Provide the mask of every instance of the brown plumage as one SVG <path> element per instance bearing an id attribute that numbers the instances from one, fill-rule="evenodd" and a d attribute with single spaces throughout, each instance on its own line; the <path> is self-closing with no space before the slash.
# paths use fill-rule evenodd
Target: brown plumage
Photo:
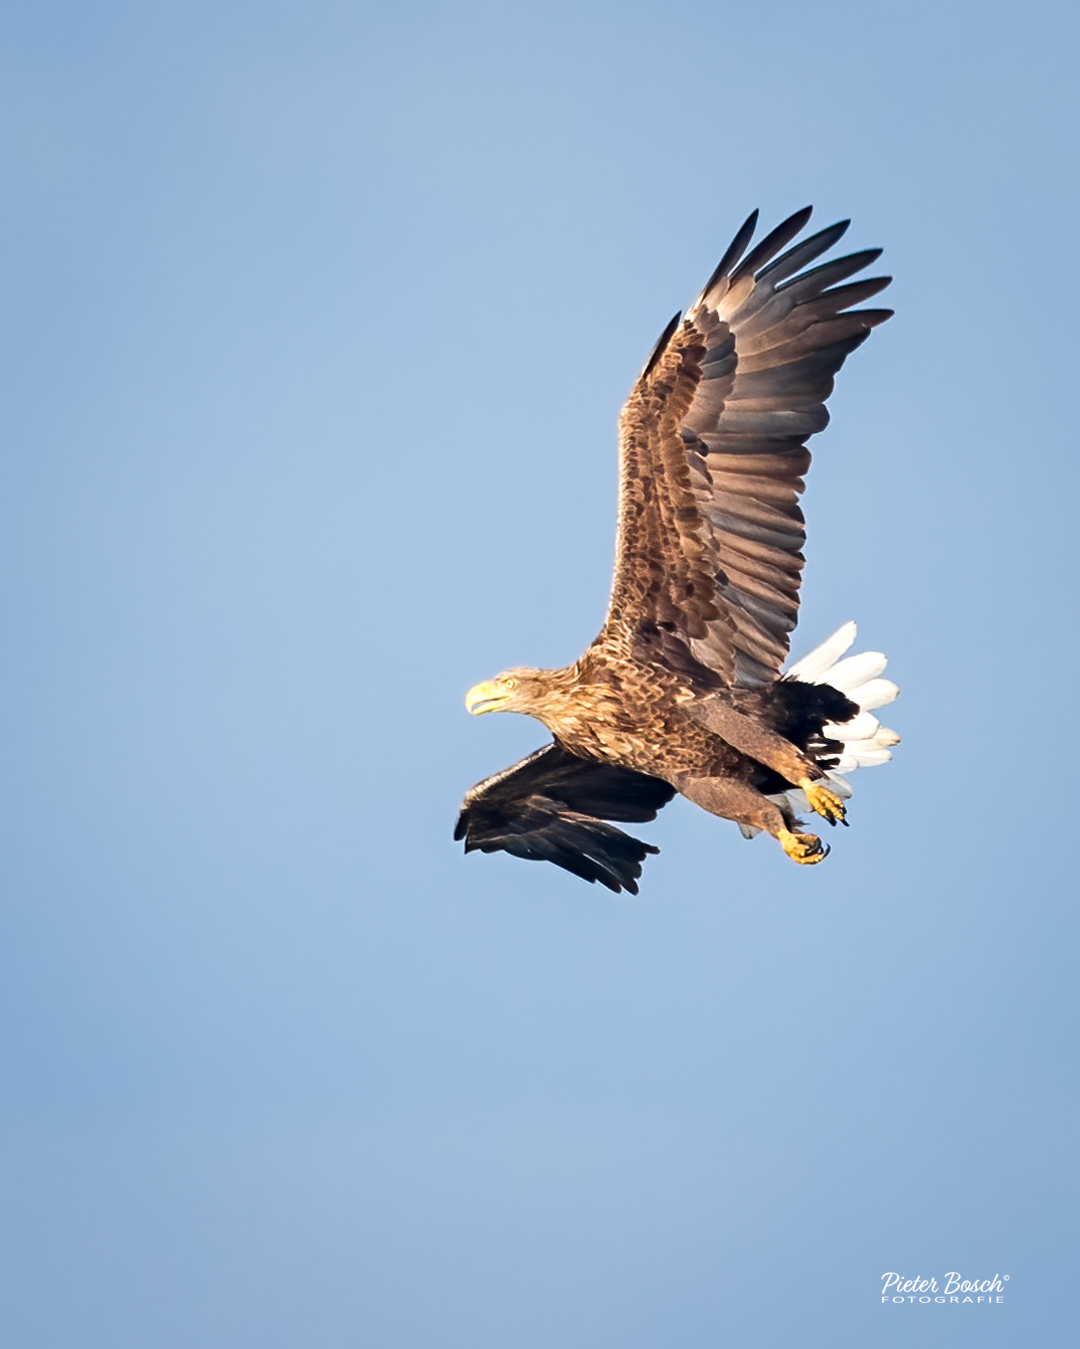
<path id="1" fill-rule="evenodd" d="M 750 832 L 767 829 L 797 862 L 817 862 L 827 852 L 815 836 L 797 832 L 791 792 L 831 822 L 843 820 L 842 787 L 828 775 L 849 749 L 839 729 L 858 715 L 878 753 L 896 740 L 861 709 L 867 705 L 826 683 L 781 677 L 798 608 L 805 521 L 798 504 L 810 458 L 804 442 L 828 423 L 825 403 L 842 362 L 892 311 L 850 308 L 886 287 L 889 277 L 841 284 L 878 257 L 880 249 L 860 252 L 805 270 L 843 236 L 848 222 L 832 226 L 784 251 L 810 218 L 808 208 L 783 223 L 744 257 L 756 227 L 756 211 L 739 232 L 696 303 L 667 327 L 622 412 L 619 523 L 613 591 L 607 620 L 597 639 L 574 665 L 560 671 L 512 670 L 469 691 L 470 711 L 514 710 L 536 716 L 554 733 L 555 744 L 471 790 L 454 834 L 473 848 L 551 861 L 588 879 L 634 892 L 647 846 L 602 821 L 650 820 L 676 791 Z"/>

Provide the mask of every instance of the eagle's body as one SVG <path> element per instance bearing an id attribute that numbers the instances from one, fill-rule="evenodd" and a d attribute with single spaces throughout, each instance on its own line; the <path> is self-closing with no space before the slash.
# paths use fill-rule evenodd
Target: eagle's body
<path id="1" fill-rule="evenodd" d="M 614 660 L 603 648 L 593 647 L 575 665 L 563 670 L 544 672 L 543 690 L 537 689 L 531 715 L 542 721 L 564 747 L 579 756 L 662 776 L 666 773 L 709 765 L 723 749 L 721 740 L 685 715 L 684 705 L 695 697 L 692 689 L 669 670 L 628 660 Z"/>
<path id="2" fill-rule="evenodd" d="M 748 782 L 773 783 L 774 774 L 704 725 L 696 714 L 710 699 L 661 666 L 611 658 L 598 641 L 574 666 L 554 671 L 513 671 L 519 682 L 532 675 L 538 687 L 528 690 L 531 698 L 530 714 L 542 722 L 564 748 L 579 757 L 628 768 L 670 780 L 676 775 L 737 777 Z M 789 684 L 766 690 L 720 690 L 712 695 L 743 715 L 791 739 L 799 748 L 805 748 L 803 741 L 820 730 L 826 717 L 800 717 L 786 695 L 797 686 Z M 829 709 L 843 715 L 843 704 Z"/>
<path id="3" fill-rule="evenodd" d="M 677 791 L 750 833 L 765 829 L 799 862 L 817 862 L 827 852 L 815 836 L 798 832 L 794 809 L 812 808 L 833 823 L 843 820 L 847 785 L 833 770 L 884 761 L 895 739 L 867 711 L 895 696 L 895 686 L 878 678 L 885 659 L 874 653 L 838 661 L 855 635 L 851 624 L 784 676 L 781 670 L 797 615 L 804 534 L 798 501 L 810 456 L 803 442 L 827 423 L 824 401 L 842 361 L 891 310 L 845 310 L 888 285 L 887 277 L 835 286 L 879 255 L 873 250 L 802 271 L 842 235 L 847 223 L 823 231 L 775 258 L 805 225 L 807 210 L 785 222 L 743 259 L 757 216 L 749 218 L 686 319 L 669 324 L 623 411 L 620 427 L 621 483 L 616 569 L 609 615 L 598 638 L 577 662 L 561 670 L 514 669 L 469 691 L 470 711 L 519 710 L 544 722 L 555 743 L 468 793 L 456 833 L 467 847 L 553 861 L 587 879 L 634 891 L 648 847 L 604 822 L 647 820 Z"/>

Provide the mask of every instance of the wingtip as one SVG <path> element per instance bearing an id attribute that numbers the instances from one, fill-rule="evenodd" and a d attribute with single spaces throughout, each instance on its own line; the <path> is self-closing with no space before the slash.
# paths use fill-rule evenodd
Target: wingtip
<path id="1" fill-rule="evenodd" d="M 836 222 L 830 229 L 831 239 L 830 248 L 848 233 L 852 222 L 851 218 L 846 218 Z"/>
<path id="2" fill-rule="evenodd" d="M 791 238 L 801 232 L 805 227 L 811 218 L 814 210 L 813 205 L 808 205 L 793 213 L 778 226 L 777 230 L 791 231 Z"/>
<path id="3" fill-rule="evenodd" d="M 759 208 L 754 208 L 738 230 L 692 308 L 696 308 L 716 285 L 736 267 L 750 243 L 756 230 L 759 218 Z"/>
<path id="4" fill-rule="evenodd" d="M 678 311 L 668 323 L 654 347 L 640 377 L 644 379 L 651 373 L 661 358 L 682 317 L 682 311 Z"/>
<path id="5" fill-rule="evenodd" d="M 803 230 L 812 215 L 813 207 L 807 206 L 795 212 L 784 220 L 758 243 L 731 273 L 732 285 L 747 275 L 754 274 L 774 257 Z"/>

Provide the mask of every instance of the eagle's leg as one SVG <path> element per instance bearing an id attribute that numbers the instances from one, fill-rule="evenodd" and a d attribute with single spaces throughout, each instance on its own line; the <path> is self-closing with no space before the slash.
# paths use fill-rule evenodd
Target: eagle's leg
<path id="1" fill-rule="evenodd" d="M 716 696 L 697 704 L 693 715 L 735 749 L 774 771 L 804 792 L 812 809 L 831 824 L 844 823 L 846 811 L 842 799 L 815 779 L 823 777 L 823 770 L 792 743 L 760 722 L 729 707 Z"/>
<path id="2" fill-rule="evenodd" d="M 672 782 L 683 796 L 715 815 L 768 832 L 779 841 L 789 857 L 801 864 L 812 864 L 823 860 L 829 850 L 816 835 L 795 832 L 796 820 L 790 809 L 773 802 L 748 784 L 733 778 L 715 777 L 693 777 L 688 775 Z"/>

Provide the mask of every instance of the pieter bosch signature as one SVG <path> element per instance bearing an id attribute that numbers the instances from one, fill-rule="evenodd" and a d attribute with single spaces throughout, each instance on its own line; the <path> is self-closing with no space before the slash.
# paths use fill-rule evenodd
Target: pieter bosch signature
<path id="1" fill-rule="evenodd" d="M 990 1279 L 969 1281 L 961 1278 L 960 1272 L 952 1271 L 944 1276 L 944 1286 L 940 1288 L 936 1278 L 905 1278 L 898 1272 L 883 1273 L 882 1302 L 942 1302 L 1003 1303 L 1004 1282 L 1009 1280 L 1009 1275 L 995 1275 Z"/>

